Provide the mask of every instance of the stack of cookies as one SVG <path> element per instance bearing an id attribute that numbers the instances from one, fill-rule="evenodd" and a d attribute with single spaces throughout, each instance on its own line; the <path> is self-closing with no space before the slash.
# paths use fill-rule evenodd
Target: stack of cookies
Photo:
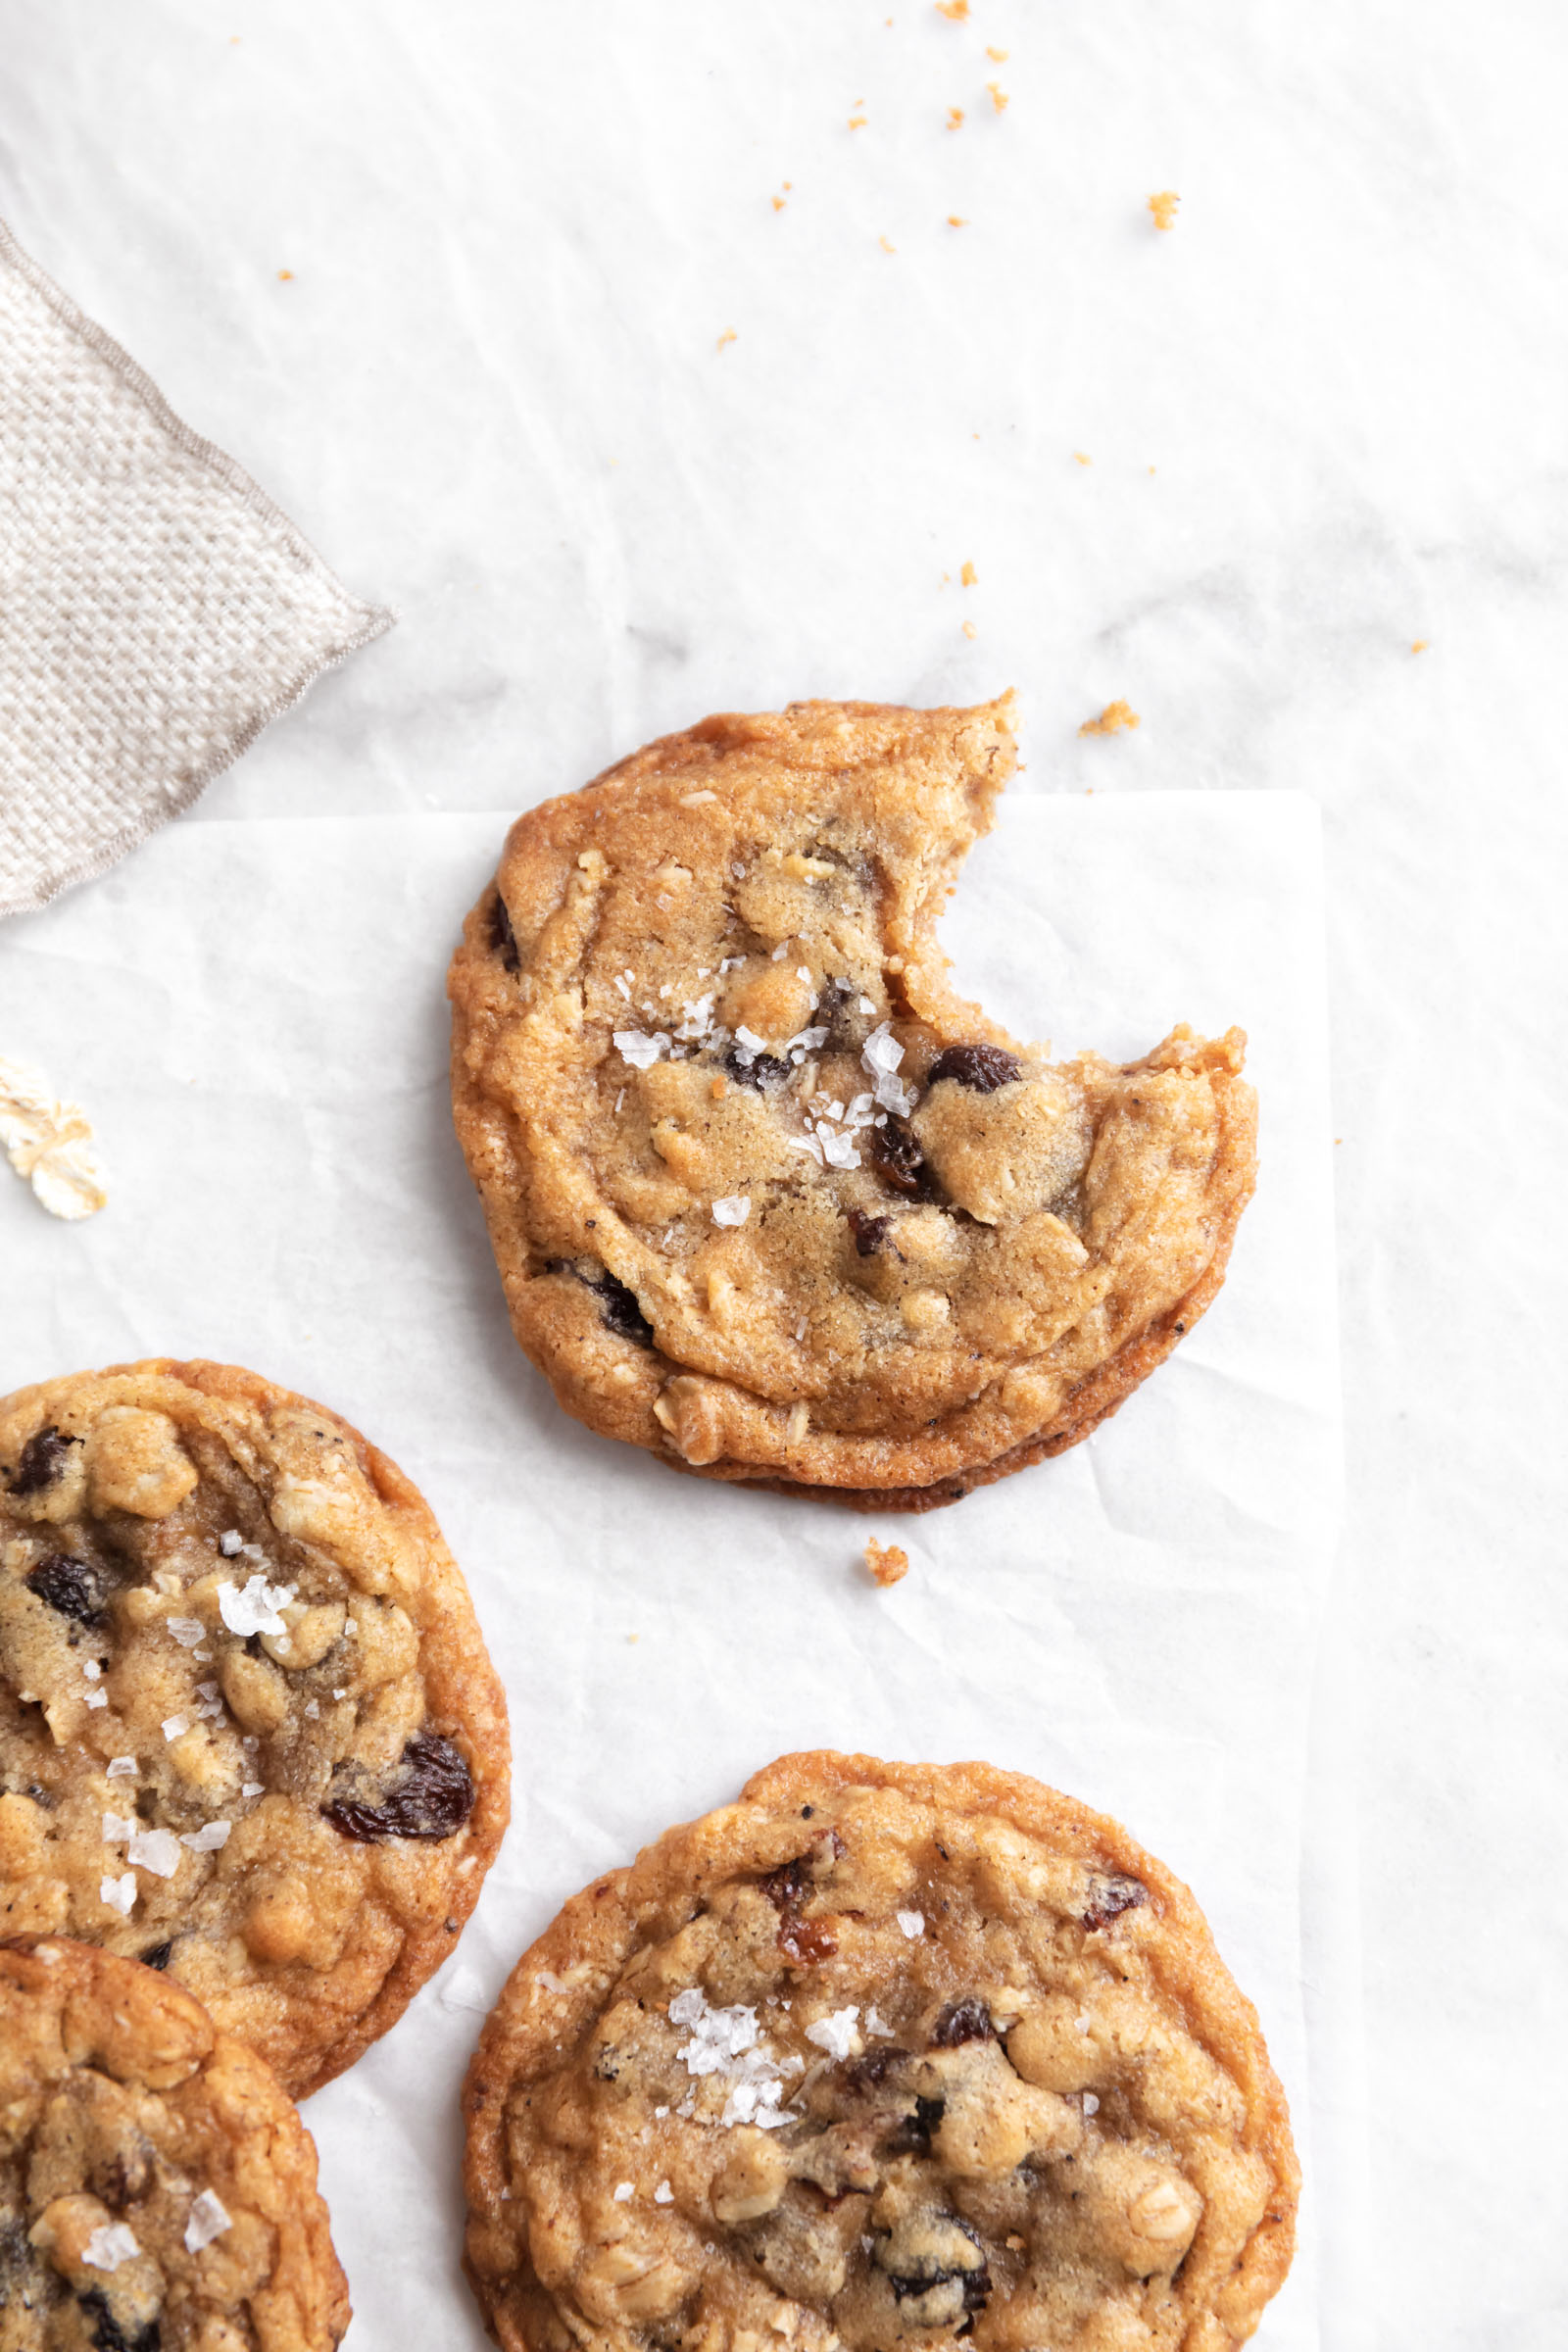
<path id="1" fill-rule="evenodd" d="M 968 711 L 828 705 L 705 722 L 519 820 L 452 964 L 454 1116 L 486 1214 L 514 1334 L 569 1414 L 682 1473 L 863 1508 L 928 1510 L 1077 1444 L 1162 1361 L 1216 1296 L 1255 1174 L 1255 1109 L 1239 1030 L 1207 1041 L 1179 1026 L 1131 1064 L 1014 1039 L 951 990 L 934 926 L 1014 760 L 1011 698 Z M 1222 2352 L 1247 2340 L 1290 2266 L 1298 2180 L 1284 2102 L 1257 2026 L 1187 1890 L 1115 1824 L 1015 1774 L 808 1753 L 760 1771 L 741 1795 L 573 1896 L 506 1983 L 467 2077 L 467 2271 L 488 2328 L 508 2352 L 942 2352 L 962 2337 L 991 2352 Z M 0 2337 L 4 2352 L 318 2352 L 349 2320 L 309 2136 L 292 2105 L 360 2058 L 453 1949 L 502 1839 L 510 1807 L 507 1707 L 460 1573 L 416 1489 L 336 1414 L 233 1367 L 160 1359 L 48 1382 L 0 1402 Z"/>

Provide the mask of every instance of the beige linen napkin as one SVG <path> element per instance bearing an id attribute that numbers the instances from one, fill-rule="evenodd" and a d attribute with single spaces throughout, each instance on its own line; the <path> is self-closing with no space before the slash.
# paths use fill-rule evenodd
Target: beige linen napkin
<path id="1" fill-rule="evenodd" d="M 186 806 L 322 672 L 390 627 L 394 615 L 352 598 L 284 515 L 237 465 L 176 418 L 143 371 L 34 265 L 0 222 L 0 915 L 31 908 L 109 865 Z"/>

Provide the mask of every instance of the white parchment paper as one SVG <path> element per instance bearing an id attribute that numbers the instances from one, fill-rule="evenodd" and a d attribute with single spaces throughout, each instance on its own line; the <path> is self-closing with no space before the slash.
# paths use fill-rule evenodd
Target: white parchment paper
<path id="1" fill-rule="evenodd" d="M 1131 1056 L 1177 1021 L 1246 1027 L 1262 1102 L 1262 1176 L 1219 1301 L 1167 1366 L 1089 1444 L 928 1518 L 884 1521 L 680 1478 L 565 1421 L 516 1348 L 446 1105 L 444 966 L 464 912 L 493 868 L 503 829 L 494 815 L 176 826 L 90 889 L 0 932 L 0 1049 L 35 1062 L 90 1109 L 111 1170 L 111 1206 L 85 1227 L 51 1225 L 20 1184 L 0 1186 L 0 1387 L 145 1353 L 205 1354 L 246 1363 L 341 1410 L 397 1458 L 427 1494 L 467 1576 L 514 1710 L 514 1827 L 459 1951 L 391 2036 L 307 2107 L 357 2312 L 352 2344 L 479 2345 L 484 2339 L 460 2275 L 459 2082 L 480 2021 L 513 1961 L 569 1892 L 673 1822 L 722 1801 L 775 1753 L 819 1743 L 940 1760 L 977 1755 L 1036 1775 L 1116 1814 L 1195 1886 L 1229 1964 L 1257 2005 L 1293 2104 L 1309 2178 L 1298 2265 L 1258 2340 L 1278 2352 L 1319 2345 L 1313 2117 L 1357 2107 L 1346 2002 L 1306 2006 L 1303 1948 L 1341 1953 L 1353 1917 L 1353 1854 L 1312 1834 L 1330 1675 L 1314 1675 L 1342 1477 L 1317 812 L 1294 794 L 1147 797 L 1016 799 L 972 859 L 945 929 L 959 984 L 1022 1036 Z M 858 1561 L 869 1532 L 905 1543 L 912 1571 L 895 1591 L 874 1589 Z"/>

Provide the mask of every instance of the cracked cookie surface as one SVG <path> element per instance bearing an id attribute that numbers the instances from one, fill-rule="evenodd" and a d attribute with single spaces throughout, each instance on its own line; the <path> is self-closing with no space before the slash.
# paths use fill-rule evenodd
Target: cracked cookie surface
<path id="1" fill-rule="evenodd" d="M 1019 1044 L 950 990 L 934 924 L 1014 761 L 1010 698 L 967 711 L 807 703 L 775 715 L 718 717 L 649 747 L 588 786 L 519 818 L 452 965 L 454 1117 L 484 1208 L 516 1338 L 576 1419 L 706 1477 L 830 1490 L 865 1507 L 926 1508 L 1074 1443 L 1111 1412 L 1189 1329 L 1216 1293 L 1255 1170 L 1255 1108 L 1238 1030 L 1209 1042 L 1181 1027 L 1131 1066 Z"/>
<path id="2" fill-rule="evenodd" d="M 517 1965 L 484 2030 L 466 2084 L 467 2270 L 492 2331 L 508 2352 L 886 2352 L 970 2341 L 983 2352 L 1225 2352 L 1249 2338 L 1291 2264 L 1298 2179 L 1285 2105 L 1253 2010 L 1226 1972 L 1192 1895 L 1116 1825 L 1036 1783 L 981 1765 L 919 1767 L 810 1753 L 784 1759 L 753 1779 L 738 1802 L 676 1830 L 573 1899 Z"/>
<path id="3" fill-rule="evenodd" d="M 72 1940 L 25 1938 L 0 1944 L 0 2341 L 12 2352 L 329 2352 L 349 2325 L 348 2294 L 318 2187 L 315 2144 L 274 2076 L 247 2045 L 219 2032 L 191 1994 L 145 1967 Z"/>
<path id="4" fill-rule="evenodd" d="M 387 2029 L 453 1946 L 499 1843 L 509 1808 L 507 1711 L 461 1576 L 421 1496 L 396 1466 L 330 1411 L 234 1367 L 163 1359 L 47 1382 L 0 1400 L 0 1934 L 62 1933 L 167 1970 L 266 2059 L 295 2097 L 331 2079 Z"/>

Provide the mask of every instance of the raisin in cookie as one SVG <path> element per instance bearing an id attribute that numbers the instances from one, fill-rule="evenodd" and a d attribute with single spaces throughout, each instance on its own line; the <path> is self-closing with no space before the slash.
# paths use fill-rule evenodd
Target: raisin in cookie
<path id="1" fill-rule="evenodd" d="M 272 2074 L 246 2044 L 219 2033 L 194 1997 L 144 1967 L 74 1941 L 26 1938 L 0 1945 L 0 2338 L 8 2352 L 321 2352 L 339 2342 L 350 2320 L 346 2283 L 332 2247 L 311 2136 Z"/>
<path id="2" fill-rule="evenodd" d="M 451 967 L 455 1123 L 484 1206 L 516 1337 L 575 1418 L 710 1478 L 830 1490 L 865 1507 L 929 1507 L 1075 1443 L 1117 1407 L 1215 1296 L 1254 1174 L 1255 1109 L 1238 1030 L 1209 1043 L 1179 1027 L 1142 1061 L 1118 1067 L 1090 1053 L 1062 1065 L 1011 1039 L 950 990 L 934 924 L 1013 761 L 1010 699 L 967 711 L 806 704 L 778 715 L 718 717 L 648 748 L 578 793 L 520 818 Z"/>
<path id="3" fill-rule="evenodd" d="M 485 2028 L 466 2084 L 467 2268 L 489 2324 L 507 2352 L 750 2351 L 775 2343 L 805 2352 L 871 2352 L 969 2338 L 980 2351 L 1220 2352 L 1247 2339 L 1290 2266 L 1298 2180 L 1285 2107 L 1252 2009 L 1229 1978 L 1190 1893 L 1116 1825 L 1036 1783 L 981 1765 L 921 1767 L 807 1753 L 757 1775 L 738 1802 L 673 1832 L 573 1899 L 516 1967 Z"/>
<path id="4" fill-rule="evenodd" d="M 509 1806 L 506 1708 L 462 1579 L 421 1497 L 400 1471 L 338 1417 L 243 1370 L 160 1360 L 48 1382 L 0 1402 L 0 1934 L 61 1932 L 170 1970 L 301 2097 L 342 2070 L 390 2026 L 453 1945 L 500 1841 Z"/>

